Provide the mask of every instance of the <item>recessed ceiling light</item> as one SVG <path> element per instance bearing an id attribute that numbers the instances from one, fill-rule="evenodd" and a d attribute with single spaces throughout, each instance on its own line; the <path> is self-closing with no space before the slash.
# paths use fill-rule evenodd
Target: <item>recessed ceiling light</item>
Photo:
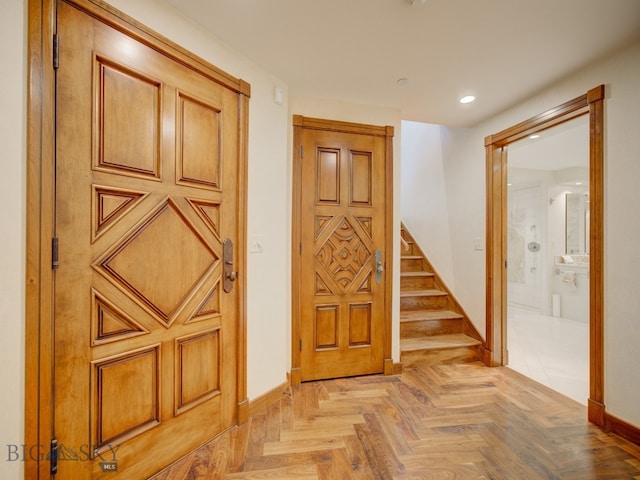
<path id="1" fill-rule="evenodd" d="M 397 79 L 397 83 L 398 85 L 403 86 L 407 85 L 409 82 L 408 78 L 403 78 L 405 77 Z"/>
<path id="2" fill-rule="evenodd" d="M 540 137 L 540 135 L 538 134 L 533 134 L 528 137 L 531 139 L 536 139 Z"/>
<path id="3" fill-rule="evenodd" d="M 582 185 L 582 182 L 576 182 L 575 185 L 578 186 Z"/>
<path id="4" fill-rule="evenodd" d="M 474 101 L 475 101 L 476 97 L 472 95 L 468 95 L 463 97 L 459 100 L 459 102 L 465 104 L 470 103 Z"/>

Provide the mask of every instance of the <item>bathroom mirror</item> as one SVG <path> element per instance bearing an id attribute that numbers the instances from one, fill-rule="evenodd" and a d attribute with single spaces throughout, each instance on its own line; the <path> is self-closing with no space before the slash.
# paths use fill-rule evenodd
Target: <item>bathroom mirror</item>
<path id="1" fill-rule="evenodd" d="M 584 193 L 566 193 L 565 224 L 565 254 L 589 254 L 589 219 L 590 215 L 589 206 L 589 195 Z"/>

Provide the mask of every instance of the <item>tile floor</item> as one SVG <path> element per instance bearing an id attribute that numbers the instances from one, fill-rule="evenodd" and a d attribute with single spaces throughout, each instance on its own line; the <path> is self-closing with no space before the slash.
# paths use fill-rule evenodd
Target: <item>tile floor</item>
<path id="1" fill-rule="evenodd" d="M 589 392 L 589 340 L 588 323 L 542 315 L 537 312 L 514 306 L 508 306 L 507 345 L 509 355 L 509 367 L 514 370 L 571 398 L 586 406 Z"/>

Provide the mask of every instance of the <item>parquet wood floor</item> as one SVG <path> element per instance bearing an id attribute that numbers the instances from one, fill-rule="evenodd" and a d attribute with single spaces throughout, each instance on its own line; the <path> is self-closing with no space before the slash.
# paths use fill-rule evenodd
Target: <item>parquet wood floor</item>
<path id="1" fill-rule="evenodd" d="M 506 368 L 489 368 L 477 363 L 407 369 L 398 376 L 371 376 L 304 383 L 284 392 L 280 400 L 239 427 L 235 427 L 155 476 L 152 480 L 211 480 L 215 479 L 330 480 L 356 479 L 369 480 L 439 480 L 616 479 L 640 479 L 640 447 L 612 434 L 607 434 L 587 422 L 585 407 Z"/>

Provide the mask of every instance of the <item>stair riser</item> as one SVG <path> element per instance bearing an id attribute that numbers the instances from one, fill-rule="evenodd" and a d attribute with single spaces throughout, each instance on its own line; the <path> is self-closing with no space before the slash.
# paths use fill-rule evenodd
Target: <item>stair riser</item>
<path id="1" fill-rule="evenodd" d="M 421 271 L 423 266 L 422 259 L 411 259 L 401 258 L 401 271 Z"/>
<path id="2" fill-rule="evenodd" d="M 427 277 L 401 277 L 401 284 L 400 286 L 401 290 L 413 290 L 434 289 L 434 276 L 429 276 Z"/>
<path id="3" fill-rule="evenodd" d="M 417 248 L 413 242 L 409 242 L 409 249 L 401 248 L 401 254 L 404 255 L 420 255 L 420 253 Z"/>
<path id="4" fill-rule="evenodd" d="M 462 319 L 435 319 L 431 320 L 426 320 L 406 322 L 400 322 L 400 338 L 417 338 L 427 336 L 446 334 L 462 333 Z"/>
<path id="5" fill-rule="evenodd" d="M 430 310 L 444 309 L 447 305 L 447 295 L 442 295 L 440 296 L 427 296 L 405 297 L 401 297 L 400 302 L 400 310 L 419 310 L 421 309 Z"/>
<path id="6" fill-rule="evenodd" d="M 463 363 L 477 361 L 480 359 L 480 351 L 478 346 L 472 347 L 460 347 L 448 349 L 434 350 L 421 350 L 401 353 L 401 361 L 403 368 L 412 368 L 436 365 L 440 365 L 456 363 Z"/>

